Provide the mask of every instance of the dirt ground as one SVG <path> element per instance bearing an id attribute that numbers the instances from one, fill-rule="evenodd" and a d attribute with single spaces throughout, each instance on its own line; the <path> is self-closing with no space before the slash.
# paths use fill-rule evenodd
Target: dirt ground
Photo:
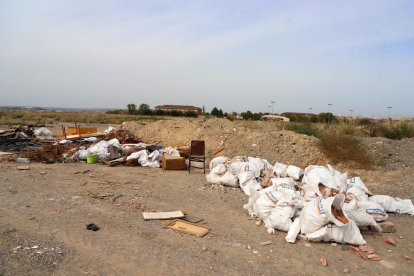
<path id="1" fill-rule="evenodd" d="M 292 245 L 285 242 L 285 233 L 279 231 L 274 235 L 269 235 L 263 225 L 257 226 L 242 208 L 248 199 L 240 189 L 207 185 L 205 176 L 199 169 L 189 174 L 185 171 L 164 171 L 155 168 L 118 166 L 112 168 L 98 164 L 73 163 L 53 164 L 30 163 L 30 170 L 18 170 L 14 162 L 0 162 L 0 275 L 192 275 L 196 274 L 221 275 L 319 275 L 327 273 L 331 275 L 349 274 L 354 275 L 414 275 L 414 264 L 410 258 L 414 258 L 414 218 L 407 215 L 390 214 L 390 220 L 396 223 L 398 232 L 390 234 L 363 232 L 365 239 L 383 260 L 377 262 L 364 260 L 352 253 L 346 245 L 324 243 L 311 243 L 301 240 Z M 319 151 L 317 139 L 283 130 L 283 125 L 274 125 L 264 122 L 232 122 L 224 119 L 210 120 L 177 119 L 166 121 L 125 123 L 123 127 L 133 131 L 147 142 L 162 142 L 164 146 L 176 146 L 185 144 L 192 139 L 206 139 L 208 156 L 221 145 L 226 147 L 225 154 L 230 157 L 241 155 L 261 156 L 273 163 L 277 161 L 304 167 L 311 164 L 325 165 L 329 160 Z M 383 138 L 368 138 L 363 140 L 370 151 L 381 160 L 383 165 L 373 170 L 349 169 L 345 163 L 334 166 L 352 176 L 360 176 L 373 193 L 414 199 L 414 139 L 394 141 Z M 165 211 L 180 210 L 188 214 L 203 218 L 203 223 L 212 230 L 207 236 L 200 238 L 166 229 L 164 225 L 169 221 L 143 221 L 142 210 Z M 396 247 L 385 244 L 384 239 L 390 235 L 397 243 Z M 87 223 L 94 223 L 101 228 L 95 232 L 86 229 Z M 319 260 L 322 256 L 328 260 L 328 267 L 321 267 Z M 258 243 L 271 240 L 269 245 L 263 246 Z M 52 129 L 58 136 L 60 126 Z M 107 126 L 100 125 L 98 130 L 104 130 Z"/>
<path id="2" fill-rule="evenodd" d="M 296 275 L 344 274 L 413 275 L 414 271 L 413 261 L 404 259 L 403 255 L 414 257 L 414 229 L 413 218 L 406 215 L 390 215 L 390 220 L 397 224 L 397 233 L 372 235 L 368 232 L 363 234 L 366 240 L 383 259 L 379 262 L 365 261 L 340 245 L 320 244 L 299 241 L 295 244 L 287 244 L 284 239 L 285 233 L 279 232 L 275 235 L 268 235 L 264 226 L 256 226 L 241 207 L 247 200 L 245 195 L 238 189 L 207 186 L 204 176 L 200 170 L 189 174 L 185 171 L 163 171 L 159 169 L 139 167 L 118 167 L 110 168 L 99 164 L 91 165 L 82 163 L 62 164 L 30 164 L 30 170 L 17 170 L 15 163 L 0 163 L 0 275 L 42 275 L 46 274 L 65 275 L 188 275 L 192 274 L 231 275 L 274 275 L 278 273 Z M 404 168 L 397 171 L 354 171 L 353 174 L 364 175 L 368 186 L 374 193 L 394 195 L 414 199 L 414 168 Z M 204 224 L 212 230 L 206 237 L 200 238 L 168 230 L 163 227 L 166 221 L 143 221 L 142 210 L 170 211 L 179 210 L 204 219 Z M 86 230 L 86 223 L 96 223 L 101 229 L 96 232 Z M 389 235 L 397 241 L 396 247 L 384 244 L 384 240 Z M 322 267 L 318 261 L 322 256 L 328 259 L 328 267 Z M 273 241 L 271 245 L 261 246 L 258 242 Z"/>

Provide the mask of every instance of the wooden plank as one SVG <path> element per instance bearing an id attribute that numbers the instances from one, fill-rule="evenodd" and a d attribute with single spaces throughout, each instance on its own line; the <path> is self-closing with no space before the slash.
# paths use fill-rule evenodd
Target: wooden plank
<path id="1" fill-rule="evenodd" d="M 30 167 L 26 165 L 22 165 L 21 166 L 17 166 L 15 167 L 19 170 L 30 170 Z"/>
<path id="2" fill-rule="evenodd" d="M 181 220 L 175 220 L 175 221 L 168 223 L 165 227 L 169 229 L 170 229 L 184 233 L 194 235 L 198 237 L 203 237 L 208 233 L 210 229 L 203 226 L 198 225 L 194 224 Z"/>
<path id="3" fill-rule="evenodd" d="M 171 219 L 180 218 L 184 217 L 184 214 L 180 211 L 174 211 L 170 212 L 143 212 L 144 221 L 145 220 L 154 220 Z"/>

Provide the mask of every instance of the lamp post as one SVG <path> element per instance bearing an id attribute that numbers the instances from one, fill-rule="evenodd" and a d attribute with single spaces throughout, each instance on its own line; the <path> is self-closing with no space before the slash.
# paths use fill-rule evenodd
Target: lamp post
<path id="1" fill-rule="evenodd" d="M 390 119 L 390 112 L 392 107 L 390 106 L 386 107 L 388 108 L 388 119 Z"/>
<path id="2" fill-rule="evenodd" d="M 269 109 L 269 113 L 270 115 L 271 108 L 270 104 L 268 107 Z"/>
<path id="3" fill-rule="evenodd" d="M 353 111 L 355 110 L 351 109 L 349 110 L 351 113 L 351 117 L 353 117 Z"/>
<path id="4" fill-rule="evenodd" d="M 330 117 L 332 104 L 330 103 L 328 103 L 328 109 L 329 111 L 327 115 L 328 115 L 328 125 L 330 122 Z"/>
<path id="5" fill-rule="evenodd" d="M 274 107 L 275 101 L 271 101 L 272 107 L 272 114 L 274 114 Z"/>
<path id="6" fill-rule="evenodd" d="M 309 122 L 311 122 L 311 113 L 312 107 L 307 108 L 309 109 Z"/>

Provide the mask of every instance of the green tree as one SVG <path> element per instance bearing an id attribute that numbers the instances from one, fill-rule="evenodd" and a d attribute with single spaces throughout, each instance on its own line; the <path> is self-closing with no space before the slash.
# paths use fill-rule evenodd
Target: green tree
<path id="1" fill-rule="evenodd" d="M 128 114 L 131 115 L 137 114 L 137 109 L 135 104 L 132 103 L 127 105 Z"/>
<path id="2" fill-rule="evenodd" d="M 152 115 L 152 112 L 149 105 L 144 103 L 140 105 L 137 112 L 140 115 Z"/>
<path id="3" fill-rule="evenodd" d="M 242 116 L 243 120 L 249 120 L 253 119 L 253 113 L 250 111 L 246 111 L 248 112 L 242 112 L 241 114 L 241 118 Z"/>
<path id="4" fill-rule="evenodd" d="M 216 108 L 218 107 L 214 107 L 211 112 L 211 115 L 217 117 L 219 117 L 220 114 L 218 109 Z"/>

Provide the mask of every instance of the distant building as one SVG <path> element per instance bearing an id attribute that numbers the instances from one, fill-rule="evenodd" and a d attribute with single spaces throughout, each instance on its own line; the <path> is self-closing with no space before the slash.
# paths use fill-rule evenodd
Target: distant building
<path id="1" fill-rule="evenodd" d="M 156 105 L 155 110 L 161 110 L 167 112 L 176 111 L 184 113 L 187 112 L 194 112 L 198 115 L 202 115 L 203 113 L 203 109 L 198 107 L 185 105 L 160 105 L 162 106 L 157 106 Z"/>
<path id="2" fill-rule="evenodd" d="M 283 116 L 268 114 L 270 115 L 264 115 L 260 118 L 263 120 L 268 121 L 279 121 L 288 122 L 291 120 L 288 118 Z"/>

